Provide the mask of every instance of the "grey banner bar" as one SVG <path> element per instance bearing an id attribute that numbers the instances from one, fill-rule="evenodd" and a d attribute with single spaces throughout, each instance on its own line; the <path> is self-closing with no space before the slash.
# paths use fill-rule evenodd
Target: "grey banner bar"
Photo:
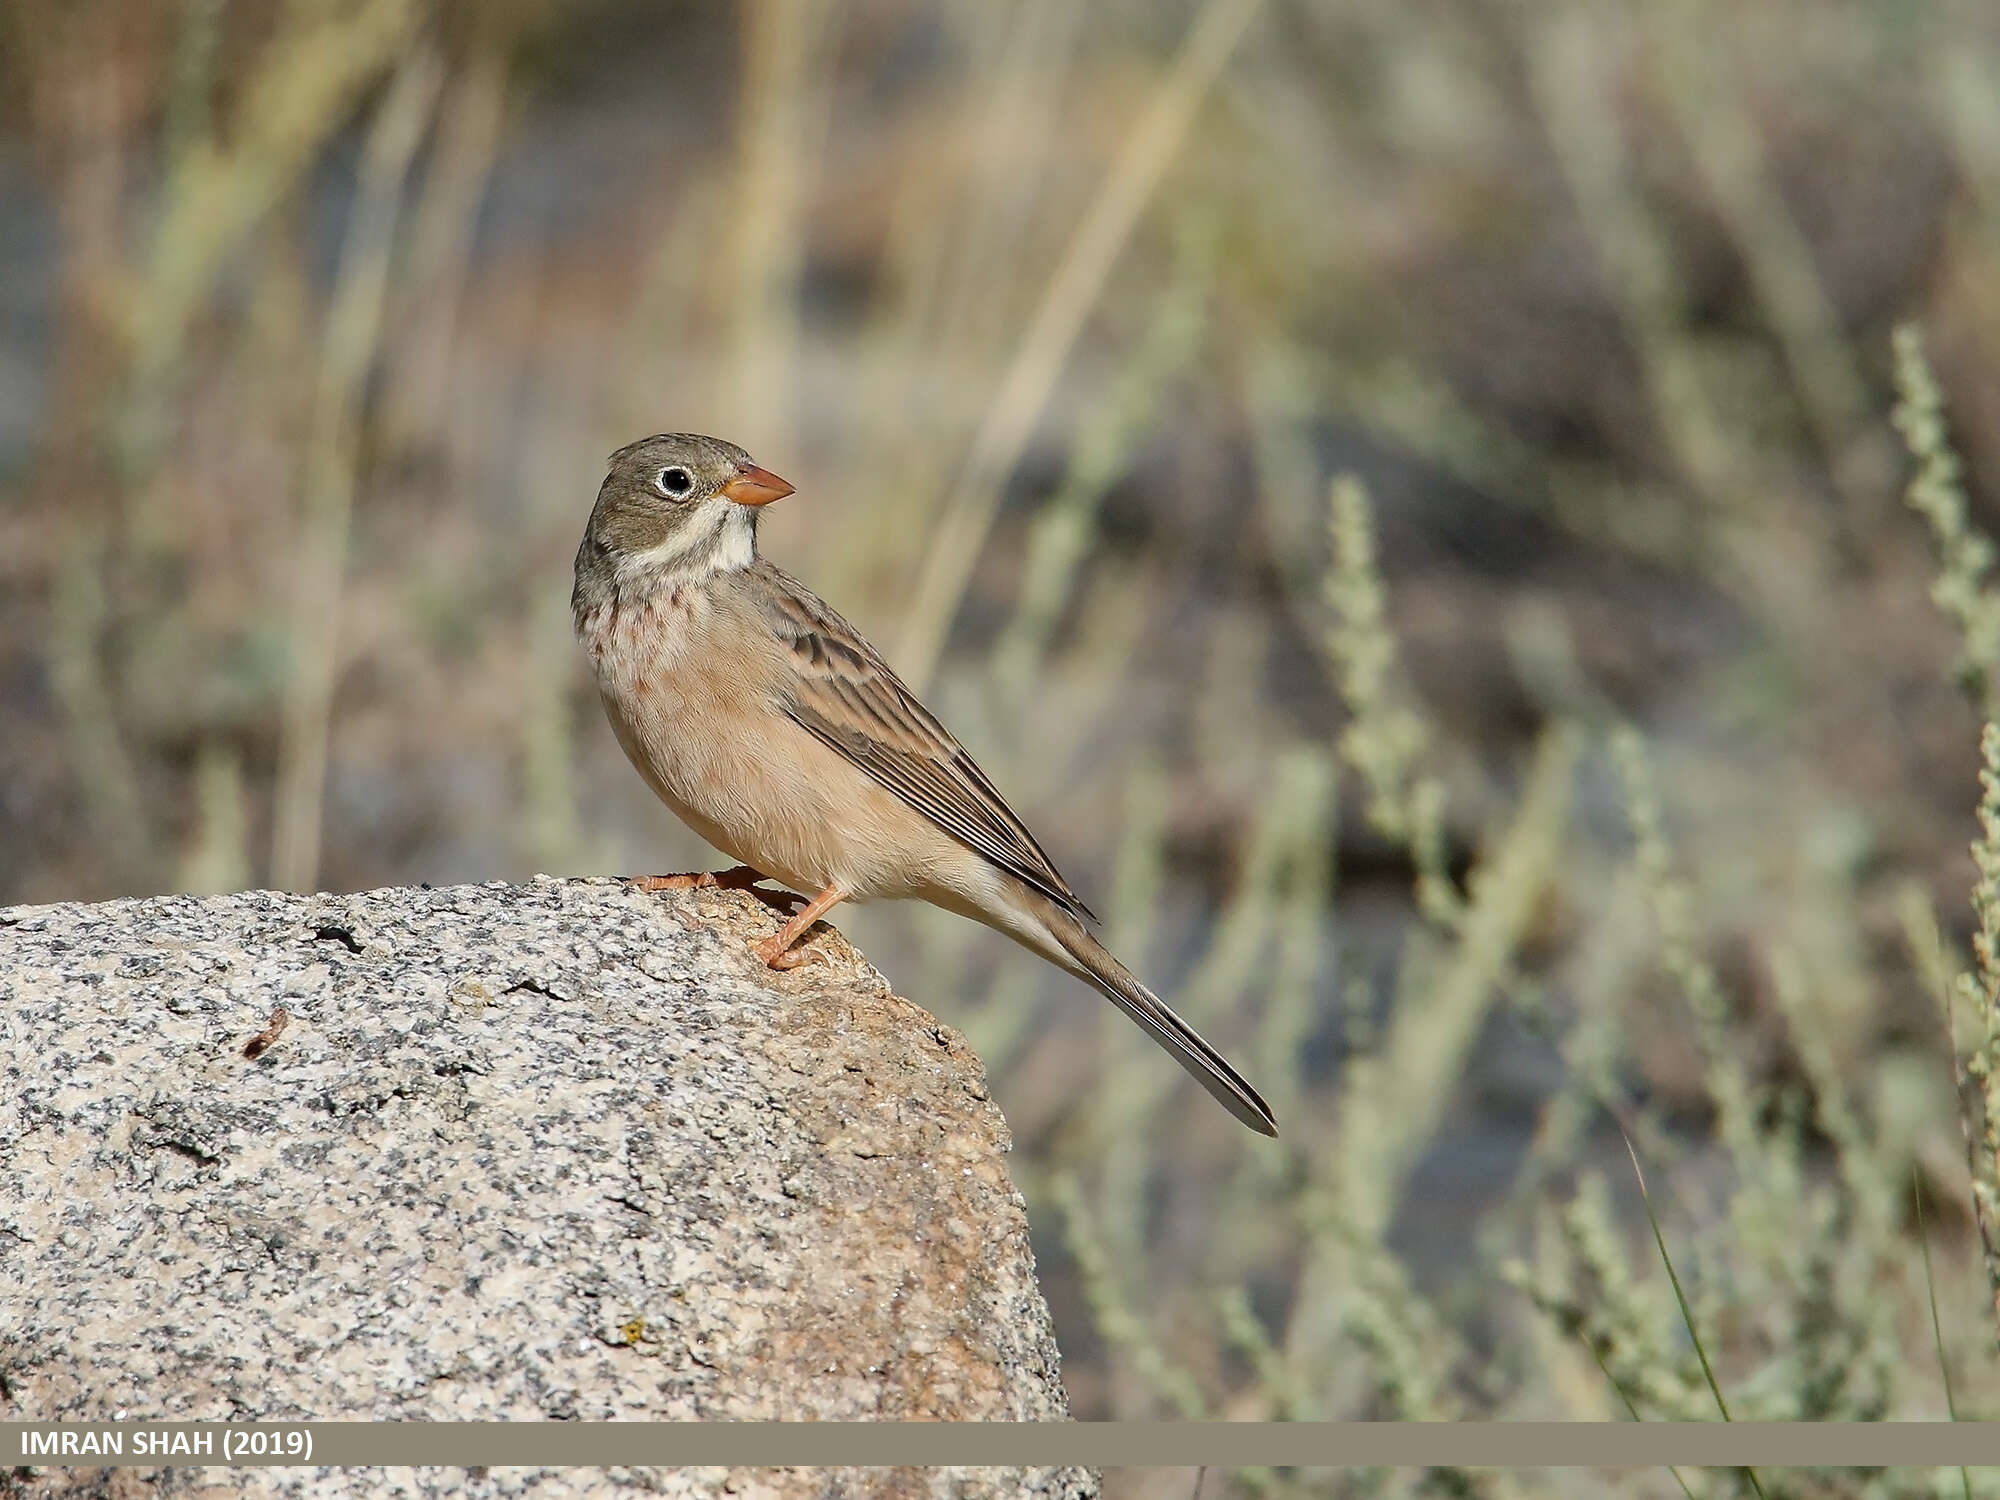
<path id="1" fill-rule="evenodd" d="M 44 1424 L 0 1422 L 0 1465 L 293 1464 L 336 1465 L 993 1466 L 1081 1465 L 1095 1467 L 1593 1466 L 1911 1466 L 2000 1464 L 2000 1424 L 1944 1423 L 1464 1423 L 556 1423 L 190 1423 Z"/>

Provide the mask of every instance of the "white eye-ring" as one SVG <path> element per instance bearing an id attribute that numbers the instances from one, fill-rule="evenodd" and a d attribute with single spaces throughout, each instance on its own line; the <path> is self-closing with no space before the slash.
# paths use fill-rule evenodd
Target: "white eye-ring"
<path id="1" fill-rule="evenodd" d="M 694 487 L 694 479 L 689 470 L 677 465 L 663 468 L 656 477 L 656 485 L 667 496 L 678 499 L 686 497 Z"/>

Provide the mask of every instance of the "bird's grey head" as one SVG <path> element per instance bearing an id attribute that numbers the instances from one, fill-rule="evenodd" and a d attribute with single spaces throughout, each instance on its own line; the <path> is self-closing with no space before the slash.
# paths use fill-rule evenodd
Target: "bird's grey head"
<path id="1" fill-rule="evenodd" d="M 661 434 L 642 439 L 612 453 L 576 562 L 578 600 L 589 590 L 644 590 L 700 580 L 718 572 L 749 567 L 756 559 L 756 518 L 760 507 L 794 492 L 790 484 L 756 465 L 743 449 L 720 439 L 692 434 Z"/>

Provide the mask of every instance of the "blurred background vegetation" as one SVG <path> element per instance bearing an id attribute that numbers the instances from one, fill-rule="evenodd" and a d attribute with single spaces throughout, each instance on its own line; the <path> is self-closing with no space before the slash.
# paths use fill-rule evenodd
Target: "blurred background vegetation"
<path id="1" fill-rule="evenodd" d="M 710 860 L 623 764 L 569 634 L 569 562 L 610 448 L 656 429 L 723 434 L 800 487 L 765 523 L 766 549 L 855 619 L 953 724 L 1108 921 L 1108 941 L 1267 1090 L 1286 1136 L 1253 1140 L 1084 990 L 963 920 L 891 906 L 840 917 L 897 986 L 973 1037 L 1008 1116 L 1079 1416 L 1715 1418 L 1695 1333 L 1735 1418 L 2000 1416 L 2000 1362 L 1946 1017 L 1971 960 L 1980 724 L 2000 635 L 1978 551 L 2000 508 L 2000 10 L 1974 0 L 1633 0 L 747 0 L 743 1 L 9 0 L 0 51 L 0 902 L 271 885 L 300 889 L 692 868 Z M 1210 1474 L 1205 1493 L 1735 1494 L 1747 1475 Z M 1956 1472 L 1758 1475 L 1774 1494 L 1958 1494 L 1981 1483 Z M 1892 328 L 1923 328 L 1903 349 L 1904 433 L 1932 462 L 1922 515 L 1905 506 Z M 1624 1142 L 1631 1138 L 1690 1309 L 1677 1310 Z M 1113 1495 L 1187 1495 L 1191 1475 L 1129 1473 Z M 1989 1022 L 1967 1004 L 1957 1021 L 1975 1063 Z M 1938 391 L 1964 471 L 1937 445 Z"/>

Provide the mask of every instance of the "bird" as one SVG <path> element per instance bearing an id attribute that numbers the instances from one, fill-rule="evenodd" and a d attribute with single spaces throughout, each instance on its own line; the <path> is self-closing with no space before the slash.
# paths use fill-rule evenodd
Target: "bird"
<path id="1" fill-rule="evenodd" d="M 723 439 L 682 433 L 647 436 L 612 453 L 575 560 L 572 618 L 617 742 L 654 793 L 692 830 L 738 864 L 727 872 L 642 878 L 645 889 L 777 882 L 809 897 L 756 953 L 772 969 L 789 969 L 813 955 L 798 943 L 837 903 L 914 898 L 983 923 L 1098 990 L 1141 1026 L 1237 1119 L 1264 1136 L 1278 1135 L 1273 1111 L 1240 1073 L 1111 954 L 1089 930 L 1096 918 L 982 769 L 859 632 L 802 583 L 758 554 L 757 527 L 764 507 L 794 493 L 794 487 Z"/>

